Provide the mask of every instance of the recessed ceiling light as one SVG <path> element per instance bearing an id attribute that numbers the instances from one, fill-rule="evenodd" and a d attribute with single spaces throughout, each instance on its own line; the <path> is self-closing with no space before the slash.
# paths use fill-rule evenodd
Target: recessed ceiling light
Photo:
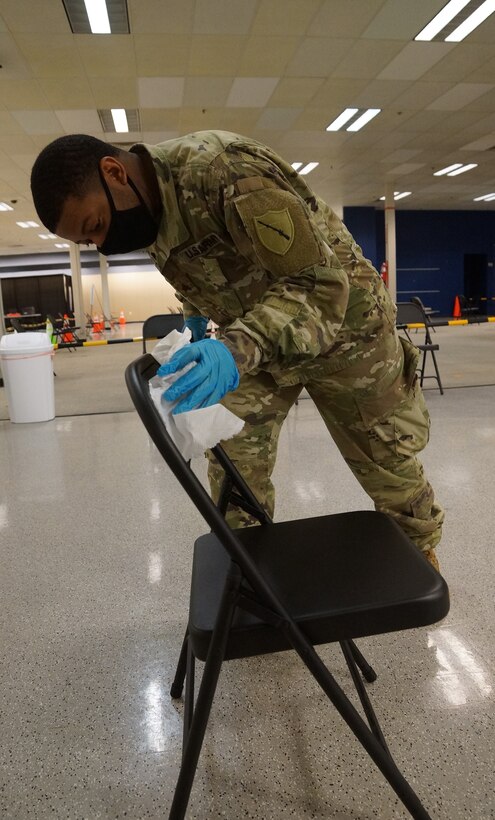
<path id="1" fill-rule="evenodd" d="M 36 227 L 40 227 L 39 224 L 33 221 L 19 221 L 21 222 L 16 222 L 17 225 L 22 228 Z"/>
<path id="2" fill-rule="evenodd" d="M 71 246 L 67 243 L 54 243 L 56 248 L 60 248 L 60 249 L 64 248 L 68 248 Z"/>
<path id="3" fill-rule="evenodd" d="M 359 130 L 380 113 L 381 109 L 368 109 L 356 120 L 349 126 L 348 126 L 346 130 L 351 132 L 355 132 Z"/>
<path id="4" fill-rule="evenodd" d="M 337 131 L 346 123 L 359 112 L 359 108 L 346 108 L 335 120 L 326 127 L 326 131 Z"/>
<path id="5" fill-rule="evenodd" d="M 13 209 L 11 206 L 4 202 L 0 202 L 0 211 L 12 211 Z"/>
<path id="6" fill-rule="evenodd" d="M 119 133 L 129 132 L 129 127 L 128 123 L 125 109 L 111 109 L 112 116 L 115 127 L 115 131 Z"/>
<path id="7" fill-rule="evenodd" d="M 318 162 L 310 162 L 305 165 L 299 172 L 300 175 L 305 175 L 309 173 L 316 168 L 319 164 Z"/>
<path id="8" fill-rule="evenodd" d="M 52 233 L 42 234 L 41 233 L 37 235 L 44 240 L 49 239 L 55 239 L 58 237 Z"/>
<path id="9" fill-rule="evenodd" d="M 455 163 L 457 164 L 453 164 L 434 173 L 435 176 L 441 176 L 461 167 L 462 167 L 462 163 Z"/>
<path id="10" fill-rule="evenodd" d="M 448 177 L 456 176 L 472 169 L 478 167 L 476 163 L 470 163 L 472 164 L 467 164 L 461 167 L 456 170 L 454 170 L 447 174 Z"/>
<path id="11" fill-rule="evenodd" d="M 482 201 L 487 200 L 485 201 L 490 201 L 495 198 L 495 193 L 492 193 L 484 195 L 477 197 L 472 200 L 476 202 L 478 201 Z"/>
<path id="12" fill-rule="evenodd" d="M 63 0 L 67 16 L 73 33 L 80 34 L 129 34 L 129 24 L 126 0 L 108 0 L 108 4 L 103 0 Z"/>
<path id="13" fill-rule="evenodd" d="M 399 200 L 408 196 L 413 192 L 401 192 L 403 193 L 398 192 L 394 192 L 394 200 Z M 380 201 L 384 201 L 387 197 L 383 196 L 381 198 L 380 196 Z"/>
<path id="14" fill-rule="evenodd" d="M 139 132 L 141 128 L 138 109 L 120 109 L 114 108 L 112 109 L 98 109 L 98 112 L 104 133 L 109 133 Z"/>
<path id="15" fill-rule="evenodd" d="M 453 31 L 445 38 L 445 42 L 460 42 L 495 11 L 495 0 L 486 0 L 476 10 Z"/>
<path id="16" fill-rule="evenodd" d="M 419 33 L 414 39 L 417 41 L 430 41 L 471 1 L 469 0 L 450 0 L 444 7 Z"/>
<path id="17" fill-rule="evenodd" d="M 303 163 L 301 162 L 295 162 L 291 164 L 291 166 L 292 168 L 297 171 L 298 170 L 302 167 Z"/>

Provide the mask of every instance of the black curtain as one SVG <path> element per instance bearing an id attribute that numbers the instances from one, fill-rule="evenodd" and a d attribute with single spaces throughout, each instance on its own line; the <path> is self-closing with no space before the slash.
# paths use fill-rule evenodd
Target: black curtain
<path id="1" fill-rule="evenodd" d="M 48 313 L 56 317 L 65 313 L 72 314 L 72 292 L 65 280 L 71 278 L 62 274 L 33 277 L 5 278 L 1 280 L 4 309 L 6 313 L 12 312 L 29 313 L 40 313 L 43 320 Z"/>

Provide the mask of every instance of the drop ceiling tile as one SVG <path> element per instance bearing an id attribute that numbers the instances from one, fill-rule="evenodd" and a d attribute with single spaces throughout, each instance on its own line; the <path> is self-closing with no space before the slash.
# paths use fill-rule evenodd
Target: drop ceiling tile
<path id="1" fill-rule="evenodd" d="M 191 38 L 189 66 L 188 74 L 192 75 L 211 76 L 231 76 L 236 74 L 241 57 L 245 42 L 245 38 L 238 36 L 202 36 L 196 35 Z"/>
<path id="2" fill-rule="evenodd" d="M 195 0 L 181 0 L 175 3 L 165 3 L 161 0 L 127 0 L 131 31 L 134 35 L 141 34 L 154 34 L 159 31 L 163 34 L 185 34 L 191 31 L 193 20 Z"/>
<path id="3" fill-rule="evenodd" d="M 184 77 L 138 77 L 138 83 L 139 105 L 142 108 L 171 108 L 180 107 L 183 103 L 183 98 L 185 81 Z"/>
<path id="4" fill-rule="evenodd" d="M 70 33 L 70 28 L 63 4 L 52 0 L 43 0 L 43 13 L 36 13 L 32 2 L 20 2 L 20 0 L 2 0 L 1 7 L 1 13 L 4 22 L 12 32 L 17 33 L 36 32 L 46 34 Z"/>
<path id="5" fill-rule="evenodd" d="M 467 80 L 468 76 L 474 72 L 493 57 L 493 45 L 473 44 L 466 40 L 456 45 L 454 49 L 445 56 L 430 70 L 423 75 L 422 80 L 428 82 L 445 81 L 451 84 Z M 490 78 L 481 77 L 471 80 L 481 82 L 490 81 Z"/>
<path id="6" fill-rule="evenodd" d="M 381 7 L 378 12 L 361 35 L 364 38 L 383 39 L 412 40 L 419 32 L 437 13 L 445 4 L 445 0 L 402 0 L 387 0 Z"/>
<path id="7" fill-rule="evenodd" d="M 186 35 L 145 34 L 147 35 L 135 35 L 134 40 L 134 45 L 136 60 L 137 74 L 144 77 L 165 76 L 182 76 L 186 74 L 189 61 L 191 38 Z"/>
<path id="8" fill-rule="evenodd" d="M 286 35 L 290 34 L 299 35 L 305 33 L 310 23 L 321 4 L 321 0 L 282 0 L 264 0 L 259 4 L 252 28 L 252 34 L 279 35 Z"/>
<path id="9" fill-rule="evenodd" d="M 328 114 L 329 118 L 326 124 L 330 123 L 345 107 L 354 107 L 354 99 L 369 85 L 368 80 L 363 78 L 357 79 L 346 79 L 332 78 L 324 82 L 311 101 L 311 107 L 322 107 Z"/>
<path id="10" fill-rule="evenodd" d="M 121 132 L 114 132 L 97 133 L 93 131 L 87 132 L 90 133 L 111 144 L 112 144 L 127 148 L 137 143 L 142 141 L 142 135 L 141 131 Z"/>
<path id="11" fill-rule="evenodd" d="M 52 133 L 60 128 L 60 124 L 53 112 L 37 110 L 33 111 L 24 111 L 21 110 L 13 112 L 13 116 L 19 123 L 26 134 L 41 134 Z"/>
<path id="12" fill-rule="evenodd" d="M 26 173 L 30 174 L 33 165 L 35 161 L 37 156 L 37 152 L 33 151 L 32 153 L 26 154 L 12 154 L 12 158 L 22 171 Z"/>
<path id="13" fill-rule="evenodd" d="M 41 110 L 48 107 L 42 91 L 36 82 L 32 80 L 19 80 L 0 77 L 0 99 L 3 107 L 10 110 L 29 110 L 33 109 L 37 110 Z"/>
<path id="14" fill-rule="evenodd" d="M 413 80 L 418 79 L 455 47 L 454 44 L 439 42 L 410 42 L 397 55 L 377 76 L 378 79 Z"/>
<path id="15" fill-rule="evenodd" d="M 483 83 L 459 83 L 429 104 L 427 108 L 432 110 L 455 111 L 460 109 L 490 91 L 495 87 L 491 84 Z"/>
<path id="16" fill-rule="evenodd" d="M 84 76 L 84 67 L 74 43 L 74 36 L 70 34 L 51 35 L 48 49 L 45 35 L 27 33 L 16 35 L 16 41 L 25 59 L 33 73 L 38 77 L 79 76 Z"/>
<path id="17" fill-rule="evenodd" d="M 185 84 L 183 103 L 185 107 L 224 107 L 233 82 L 234 77 L 186 77 Z"/>
<path id="18" fill-rule="evenodd" d="M 397 177 L 406 175 L 414 172 L 424 167 L 425 163 L 404 163 L 387 171 L 387 174 Z"/>
<path id="19" fill-rule="evenodd" d="M 270 99 L 270 104 L 274 106 L 288 107 L 292 105 L 296 107 L 309 105 L 313 97 L 322 86 L 324 81 L 322 78 L 302 77 L 292 77 L 286 78 L 282 77 L 277 86 Z"/>
<path id="20" fill-rule="evenodd" d="M 389 154 L 380 162 L 386 163 L 390 163 L 394 164 L 399 163 L 404 163 L 411 159 L 419 153 L 419 151 L 412 149 L 399 149 Z"/>
<path id="21" fill-rule="evenodd" d="M 325 35 L 334 38 L 358 37 L 361 33 L 370 23 L 383 4 L 383 0 L 348 0 L 344 3 L 337 3 L 333 0 L 324 0 L 320 10 L 314 17 L 308 29 L 308 34 L 318 36 Z"/>
<path id="22" fill-rule="evenodd" d="M 25 133 L 22 127 L 12 114 L 7 111 L 0 111 L 0 133 L 4 135 L 8 136 Z"/>
<path id="23" fill-rule="evenodd" d="M 298 46 L 285 71 L 286 76 L 313 77 L 328 77 L 336 67 L 345 57 L 355 41 L 349 38 L 332 41 L 325 37 L 305 37 Z"/>
<path id="24" fill-rule="evenodd" d="M 232 85 L 227 101 L 226 105 L 232 107 L 263 107 L 270 98 L 279 81 L 279 77 L 236 77 Z"/>
<path id="25" fill-rule="evenodd" d="M 271 76 L 283 74 L 285 68 L 295 51 L 300 39 L 297 37 L 253 36 L 248 38 L 236 73 L 245 76 Z"/>
<path id="26" fill-rule="evenodd" d="M 124 76 L 118 77 L 103 77 L 89 78 L 89 83 L 94 99 L 95 108 L 138 108 L 138 90 L 135 75 L 129 76 Z"/>
<path id="27" fill-rule="evenodd" d="M 31 77 L 30 69 L 25 58 L 13 36 L 9 33 L 0 33 L 0 50 L 2 65 L 2 79 L 27 79 Z"/>
<path id="28" fill-rule="evenodd" d="M 167 131 L 179 129 L 180 108 L 165 108 L 141 109 L 140 112 L 141 127 L 143 132 L 148 131 Z"/>
<path id="29" fill-rule="evenodd" d="M 477 68 L 466 75 L 465 79 L 470 82 L 488 82 L 492 83 L 495 82 L 495 57 L 492 57 L 484 62 Z M 490 48 L 493 55 L 493 47 Z M 482 48 L 482 46 L 478 46 L 478 48 Z"/>
<path id="30" fill-rule="evenodd" d="M 102 77 L 106 78 L 132 76 L 136 71 L 134 51 L 131 45 L 129 35 L 93 35 L 75 35 L 74 40 L 86 73 L 88 77 Z"/>
<path id="31" fill-rule="evenodd" d="M 495 147 L 495 131 L 492 132 L 466 144 L 461 146 L 459 150 L 468 151 L 478 151 L 482 152 L 485 151 L 490 150 Z"/>
<path id="32" fill-rule="evenodd" d="M 469 111 L 475 111 L 481 114 L 489 114 L 495 110 L 495 86 L 493 86 L 492 90 L 470 103 L 466 105 L 464 110 Z"/>
<path id="33" fill-rule="evenodd" d="M 14 153 L 32 153 L 36 148 L 35 140 L 26 134 L 12 135 L 8 135 L 0 134 L 0 151 L 3 151 L 10 155 Z"/>
<path id="34" fill-rule="evenodd" d="M 396 107 L 396 99 L 410 87 L 409 81 L 379 80 L 373 80 L 359 93 L 354 95 L 353 100 L 353 107 L 364 108 L 369 108 L 378 107 L 383 108 L 392 104 Z"/>
<path id="35" fill-rule="evenodd" d="M 431 102 L 447 92 L 451 86 L 445 82 L 430 82 L 416 81 L 418 82 L 409 83 L 407 89 L 394 100 L 394 108 L 399 108 L 405 110 L 421 110 Z"/>
<path id="36" fill-rule="evenodd" d="M 42 90 L 48 106 L 54 109 L 69 109 L 74 105 L 75 101 L 83 108 L 87 109 L 97 107 L 89 81 L 86 77 L 77 77 L 64 76 L 56 78 L 44 78 L 39 80 L 39 85 Z"/>
<path id="37" fill-rule="evenodd" d="M 249 32 L 257 6 L 257 0 L 201 0 L 196 6 L 194 15 L 193 26 L 193 34 L 213 34 L 234 35 L 238 34 L 245 35 Z"/>
<path id="38" fill-rule="evenodd" d="M 270 107 L 264 109 L 257 122 L 256 127 L 259 129 L 286 130 L 292 127 L 302 110 L 297 108 L 276 108 Z"/>
<path id="39" fill-rule="evenodd" d="M 179 129 L 181 134 L 197 131 L 214 129 L 218 128 L 225 129 L 222 120 L 224 108 L 213 108 L 203 109 L 198 107 L 192 108 L 182 107 L 179 113 Z"/>
<path id="40" fill-rule="evenodd" d="M 249 135 L 253 133 L 257 121 L 260 113 L 259 107 L 252 107 L 250 108 L 224 108 L 222 111 L 221 127 L 226 130 L 242 134 Z"/>
<path id="41" fill-rule="evenodd" d="M 350 46 L 345 55 L 332 72 L 332 76 L 339 78 L 364 78 L 369 79 L 379 73 L 402 49 L 401 43 L 394 41 L 374 40 L 362 41 L 356 41 Z"/>
<path id="42" fill-rule="evenodd" d="M 55 114 L 60 123 L 62 130 L 68 133 L 98 133 L 103 131 L 100 119 L 96 110 L 92 109 L 87 110 L 81 109 L 66 109 L 64 110 L 55 110 Z"/>

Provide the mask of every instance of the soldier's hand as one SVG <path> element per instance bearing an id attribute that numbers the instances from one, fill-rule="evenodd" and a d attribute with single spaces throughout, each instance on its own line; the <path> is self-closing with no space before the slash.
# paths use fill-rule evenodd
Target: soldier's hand
<path id="1" fill-rule="evenodd" d="M 239 373 L 233 357 L 229 349 L 221 342 L 211 339 L 206 339 L 187 345 L 176 352 L 166 364 L 161 365 L 157 372 L 158 376 L 166 376 L 183 369 L 187 364 L 194 362 L 195 366 L 174 382 L 172 386 L 164 392 L 164 398 L 168 401 L 180 400 L 172 412 L 176 414 L 216 404 L 228 392 L 236 389 L 239 383 Z"/>

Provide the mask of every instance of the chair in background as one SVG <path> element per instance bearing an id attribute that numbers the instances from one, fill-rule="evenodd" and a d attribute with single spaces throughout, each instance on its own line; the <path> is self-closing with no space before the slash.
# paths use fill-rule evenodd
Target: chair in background
<path id="1" fill-rule="evenodd" d="M 181 766 L 168 820 L 184 820 L 220 671 L 224 661 L 294 649 L 414 818 L 427 820 L 430 816 L 393 761 L 362 679 L 372 683 L 377 676 L 354 643 L 355 638 L 433 624 L 445 616 L 449 608 L 448 586 L 394 521 L 383 513 L 367 511 L 330 515 L 273 524 L 223 450 L 216 446 L 212 451 L 226 473 L 218 508 L 172 442 L 150 396 L 149 383 L 160 365 L 149 353 L 132 362 L 126 369 L 126 382 L 131 398 L 154 444 L 212 531 L 197 540 L 194 549 L 188 626 L 171 692 L 173 698 L 180 698 L 185 680 L 183 751 Z M 315 645 L 339 642 L 368 722 L 363 719 L 316 652 Z M 229 501 L 245 509 L 260 521 L 260 525 L 232 531 L 223 517 Z M 194 692 L 194 670 L 196 658 L 205 662 L 197 698 Z M 284 684 L 279 681 L 277 692 L 280 699 Z"/>
<path id="2" fill-rule="evenodd" d="M 11 316 L 9 319 L 11 326 L 15 332 L 22 333 L 30 331 L 30 327 L 22 322 L 22 317 L 15 317 Z"/>
<path id="3" fill-rule="evenodd" d="M 459 300 L 461 311 L 462 317 L 467 316 L 480 314 L 480 308 L 478 304 L 474 300 L 470 298 L 469 299 L 464 295 L 459 295 Z"/>
<path id="4" fill-rule="evenodd" d="M 161 314 L 153 315 L 146 319 L 143 325 L 142 333 L 143 341 L 143 353 L 146 353 L 146 340 L 153 339 L 159 339 L 164 337 L 174 329 L 181 331 L 184 326 L 184 318 L 181 312 L 176 314 Z"/>
<path id="5" fill-rule="evenodd" d="M 69 318 L 61 318 L 57 320 L 50 314 L 47 314 L 47 318 L 51 323 L 56 340 L 57 345 L 67 348 L 69 352 L 76 351 L 78 346 L 82 343 L 77 335 L 77 331 L 80 329 L 79 326 L 71 325 Z"/>
<path id="6" fill-rule="evenodd" d="M 403 331 L 411 343 L 415 345 L 423 354 L 419 368 L 420 374 L 420 383 L 422 387 L 425 379 L 430 378 L 436 379 L 441 394 L 443 395 L 444 391 L 442 385 L 438 366 L 435 354 L 439 349 L 439 345 L 432 342 L 430 331 L 430 323 L 421 305 L 416 302 L 401 302 L 397 303 L 397 311 L 396 324 L 398 329 Z M 419 344 L 412 340 L 410 336 L 408 325 L 417 325 L 420 330 L 422 325 L 425 335 L 423 343 Z M 427 353 L 431 355 L 435 373 L 434 375 L 425 375 Z"/>

